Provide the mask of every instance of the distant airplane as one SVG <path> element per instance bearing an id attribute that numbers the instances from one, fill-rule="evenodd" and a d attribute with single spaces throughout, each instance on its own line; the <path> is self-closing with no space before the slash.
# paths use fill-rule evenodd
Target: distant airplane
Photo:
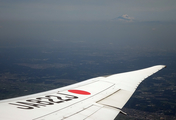
<path id="1" fill-rule="evenodd" d="M 88 80 L 64 87 L 52 90 L 31 95 L 4 100 L 0 100 L 0 120 L 113 120 L 120 113 L 127 114 L 121 110 L 126 103 L 143 80 L 166 66 L 162 65 L 155 66 L 139 70 L 128 72 L 105 76 L 93 78 Z"/>

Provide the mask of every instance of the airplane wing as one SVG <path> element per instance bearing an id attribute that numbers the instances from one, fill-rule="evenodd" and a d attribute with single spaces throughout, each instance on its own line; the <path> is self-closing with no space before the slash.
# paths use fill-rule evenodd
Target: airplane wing
<path id="1" fill-rule="evenodd" d="M 123 113 L 121 110 L 126 103 L 143 80 L 151 75 L 156 72 L 165 67 L 163 64 L 139 70 L 128 72 L 116 74 L 108 76 L 98 77 L 94 78 L 78 83 L 64 87 L 36 94 L 4 100 L 0 100 L 0 120 L 113 120 L 120 112 Z"/>

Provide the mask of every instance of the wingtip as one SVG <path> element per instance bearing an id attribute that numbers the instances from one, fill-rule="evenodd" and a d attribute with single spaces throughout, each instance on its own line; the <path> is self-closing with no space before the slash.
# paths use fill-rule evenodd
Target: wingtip
<path id="1" fill-rule="evenodd" d="M 162 68 L 166 68 L 168 66 L 164 65 L 155 65 Z"/>
<path id="2" fill-rule="evenodd" d="M 162 65 L 161 64 L 162 68 L 166 68 L 168 66 L 164 65 Z"/>

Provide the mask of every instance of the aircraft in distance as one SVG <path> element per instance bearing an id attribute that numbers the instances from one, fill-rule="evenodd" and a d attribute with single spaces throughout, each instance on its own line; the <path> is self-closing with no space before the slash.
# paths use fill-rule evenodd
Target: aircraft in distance
<path id="1" fill-rule="evenodd" d="M 162 65 L 155 66 L 139 70 L 111 75 L 93 78 L 88 80 L 71 85 L 64 87 L 48 91 L 26 96 L 9 99 L 3 100 L 0 101 L 0 120 L 112 120 L 120 113 L 127 114 L 121 110 L 122 108 L 132 95 L 139 85 L 143 80 L 166 66 Z"/>

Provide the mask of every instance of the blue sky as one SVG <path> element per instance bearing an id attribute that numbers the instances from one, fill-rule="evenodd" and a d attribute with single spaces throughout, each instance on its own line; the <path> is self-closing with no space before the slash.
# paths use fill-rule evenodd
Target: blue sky
<path id="1" fill-rule="evenodd" d="M 0 3 L 0 20 L 8 20 L 6 19 L 15 20 L 89 20 L 110 20 L 119 16 L 127 14 L 128 15 L 136 20 L 143 21 L 171 21 L 176 20 L 176 1 L 174 0 L 119 0 L 90 0 L 86 1 L 78 0 L 1 0 Z"/>

